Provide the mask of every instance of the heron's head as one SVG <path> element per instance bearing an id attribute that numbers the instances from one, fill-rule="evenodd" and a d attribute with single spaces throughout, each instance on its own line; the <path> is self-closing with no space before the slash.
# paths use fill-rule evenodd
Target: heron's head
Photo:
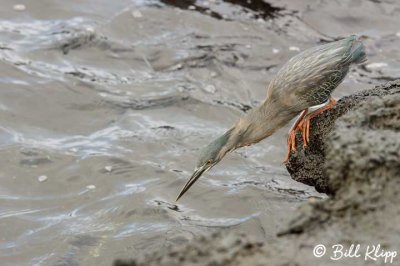
<path id="1" fill-rule="evenodd" d="M 226 153 L 234 149 L 234 146 L 230 140 L 232 130 L 229 130 L 223 135 L 214 140 L 201 151 L 198 162 L 193 174 L 180 193 L 176 200 L 183 196 L 183 195 L 200 177 L 204 173 L 210 169 L 220 161 L 224 157 Z"/>

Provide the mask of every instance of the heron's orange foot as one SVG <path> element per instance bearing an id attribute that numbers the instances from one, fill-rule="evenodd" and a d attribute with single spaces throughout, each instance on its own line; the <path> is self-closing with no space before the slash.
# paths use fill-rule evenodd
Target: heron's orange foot
<path id="1" fill-rule="evenodd" d="M 312 117 L 311 116 L 307 116 L 300 122 L 299 127 L 302 133 L 303 145 L 305 147 L 307 147 L 309 143 L 310 129 L 310 121 Z"/>
<path id="2" fill-rule="evenodd" d="M 284 160 L 285 164 L 289 159 L 291 152 L 295 152 L 296 150 L 296 135 L 298 131 L 301 132 L 303 141 L 304 147 L 307 147 L 309 143 L 309 139 L 310 121 L 312 117 L 310 116 L 306 116 L 300 120 L 296 127 L 290 130 L 288 137 L 287 143 L 288 147 L 286 156 Z"/>
<path id="3" fill-rule="evenodd" d="M 330 99 L 327 104 L 323 107 L 314 111 L 314 112 L 308 114 L 304 116 L 302 120 L 300 121 L 299 126 L 302 130 L 303 144 L 304 147 L 307 147 L 310 141 L 310 129 L 311 119 L 328 110 L 332 108 L 336 105 L 337 101 L 333 98 L 330 98 Z"/>
<path id="4" fill-rule="evenodd" d="M 289 159 L 291 152 L 295 152 L 296 150 L 296 135 L 297 131 L 301 131 L 300 124 L 295 127 L 296 128 L 291 129 L 289 133 L 287 142 L 288 148 L 287 153 L 284 160 L 284 163 L 286 163 Z"/>
<path id="5" fill-rule="evenodd" d="M 288 138 L 288 150 L 284 162 L 285 164 L 289 159 L 290 155 L 292 151 L 295 152 L 296 150 L 296 134 L 298 130 L 302 133 L 303 145 L 305 147 L 309 146 L 310 140 L 310 129 L 311 119 L 317 116 L 321 113 L 332 108 L 336 105 L 336 99 L 331 98 L 327 104 L 321 108 L 316 110 L 312 113 L 308 113 L 304 111 L 296 122 L 294 127 L 290 130 Z"/>

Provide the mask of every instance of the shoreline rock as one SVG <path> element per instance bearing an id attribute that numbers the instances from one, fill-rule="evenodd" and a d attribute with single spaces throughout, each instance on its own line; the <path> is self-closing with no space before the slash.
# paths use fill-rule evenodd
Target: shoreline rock
<path id="1" fill-rule="evenodd" d="M 331 195 L 334 191 L 328 184 L 328 176 L 325 165 L 326 163 L 325 153 L 328 137 L 334 129 L 336 120 L 349 112 L 350 110 L 357 109 L 359 105 L 387 95 L 392 95 L 400 93 L 400 80 L 390 82 L 385 85 L 377 86 L 373 89 L 365 90 L 360 92 L 340 99 L 335 107 L 323 113 L 311 120 L 311 127 L 310 143 L 308 147 L 304 148 L 301 136 L 299 132 L 296 137 L 297 151 L 292 153 L 286 166 L 288 171 L 293 179 L 299 182 L 315 187 L 318 192 L 324 193 Z"/>

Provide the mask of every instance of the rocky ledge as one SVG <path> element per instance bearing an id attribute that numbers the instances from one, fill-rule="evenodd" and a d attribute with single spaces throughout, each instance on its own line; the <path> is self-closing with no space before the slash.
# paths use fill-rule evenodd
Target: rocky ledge
<path id="1" fill-rule="evenodd" d="M 314 118 L 311 122 L 311 127 L 310 143 L 308 147 L 303 147 L 303 142 L 299 132 L 296 137 L 297 151 L 292 154 L 287 165 L 287 169 L 293 179 L 295 180 L 315 187 L 317 191 L 329 194 L 334 193 L 334 188 L 329 185 L 329 169 L 339 161 L 345 162 L 339 158 L 332 158 L 325 156 L 325 152 L 331 143 L 338 155 L 342 156 L 343 151 L 355 152 L 347 148 L 348 142 L 356 131 L 369 131 L 374 130 L 371 128 L 365 129 L 365 125 L 373 127 L 372 123 L 379 117 L 384 120 L 389 118 L 385 116 L 387 112 L 396 111 L 384 106 L 376 106 L 378 101 L 382 103 L 390 100 L 399 94 L 400 81 L 398 80 L 372 89 L 363 91 L 359 93 L 345 97 L 339 100 L 334 108 L 327 111 Z M 382 133 L 379 127 L 368 137 L 373 139 L 377 138 L 376 141 L 381 142 L 378 135 Z M 373 112 L 374 117 L 367 121 L 364 121 L 362 126 L 358 123 L 363 119 L 369 119 Z M 346 169 L 336 169 L 336 174 L 342 174 Z M 346 131 L 345 129 L 351 127 L 353 130 Z M 371 152 L 376 147 L 370 147 Z M 368 160 L 363 155 L 362 160 Z M 364 110 L 364 114 L 357 109 Z M 336 123 L 335 123 L 338 118 L 342 118 Z M 332 133 L 336 136 L 332 139 Z M 344 134 L 340 138 L 338 134 Z M 367 141 L 365 138 L 359 141 Z M 350 149 L 356 149 L 352 145 Z M 366 148 L 359 146 L 360 149 Z M 335 147 L 336 144 L 341 147 Z"/>
<path id="2" fill-rule="evenodd" d="M 301 137 L 297 135 L 298 149 L 290 158 L 287 167 L 293 179 L 316 187 L 316 189 L 331 195 L 327 200 L 306 202 L 297 212 L 294 218 L 273 242 L 257 242 L 240 235 L 234 235 L 223 232 L 206 237 L 201 237 L 184 246 L 167 249 L 129 261 L 117 261 L 114 265 L 280 265 L 382 265 L 386 262 L 396 266 L 400 262 L 400 222 L 400 159 L 400 80 L 350 96 L 342 98 L 334 108 L 313 119 L 312 124 L 312 133 L 309 147 L 303 149 Z M 326 248 L 326 253 L 321 257 L 314 256 L 314 249 L 317 244 L 323 244 Z M 352 244 L 354 247 L 347 258 L 334 250 L 343 247 L 343 252 L 350 249 Z M 329 257 L 335 257 L 340 259 L 333 260 Z"/>

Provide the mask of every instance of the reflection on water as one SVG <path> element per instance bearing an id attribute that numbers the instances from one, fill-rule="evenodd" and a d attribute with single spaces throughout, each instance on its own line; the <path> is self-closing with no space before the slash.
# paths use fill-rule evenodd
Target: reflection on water
<path id="1" fill-rule="evenodd" d="M 304 1 L 291 2 L 237 1 L 99 1 L 85 0 L 78 3 L 54 1 L 50 3 L 28 2 L 24 11 L 13 11 L 11 2 L 1 5 L 0 38 L 0 191 L 0 265 L 109 265 L 115 257 L 131 257 L 136 254 L 186 242 L 198 235 L 222 228 L 255 236 L 269 242 L 299 204 L 311 197 L 323 197 L 310 188 L 291 180 L 281 162 L 285 152 L 285 129 L 260 144 L 234 152 L 200 180 L 184 198 L 175 203 L 177 193 L 192 172 L 199 149 L 225 130 L 241 115 L 263 100 L 266 86 L 281 65 L 300 50 L 324 41 L 356 33 L 364 36 L 369 55 L 369 65 L 353 69 L 335 96 L 339 97 L 380 82 L 397 78 L 400 71 L 398 17 L 385 11 L 397 8 L 397 3 L 367 1 L 355 7 L 350 0 L 337 3 L 315 1 L 315 5 L 309 5 Z M 374 18 L 362 15 L 374 13 Z"/>

